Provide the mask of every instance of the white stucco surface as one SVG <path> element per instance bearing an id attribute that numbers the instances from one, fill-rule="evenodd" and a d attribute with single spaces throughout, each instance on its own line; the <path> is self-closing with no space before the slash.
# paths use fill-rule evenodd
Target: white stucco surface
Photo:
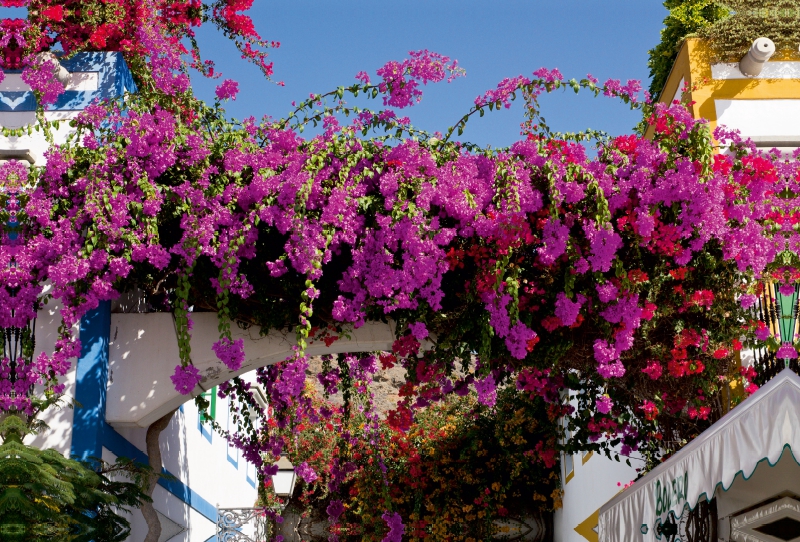
<path id="1" fill-rule="evenodd" d="M 211 434 L 206 425 L 201 431 L 198 410 L 191 400 L 177 411 L 159 439 L 162 455 L 163 466 L 179 480 L 214 507 L 227 508 L 248 508 L 254 506 L 257 497 L 255 472 L 235 451 L 231 451 L 227 443 L 219 434 Z M 169 542 L 203 542 L 215 533 L 215 525 L 204 516 L 159 485 L 154 495 L 155 508 L 172 521 L 186 527 L 187 531 L 173 538 Z M 140 450 L 145 451 L 146 428 L 123 427 L 117 431 Z M 129 541 L 134 542 L 143 540 L 146 532 L 146 526 L 140 512 L 135 510 L 132 517 L 132 531 Z M 225 429 L 228 415 L 228 400 L 218 398 L 216 402 L 216 419 Z M 104 449 L 104 456 L 114 457 L 112 453 Z"/>
<path id="2" fill-rule="evenodd" d="M 712 78 L 716 80 L 757 79 L 800 79 L 800 62 L 794 61 L 771 61 L 765 63 L 760 74 L 754 77 L 742 74 L 737 63 L 721 63 L 711 65 Z"/>
<path id="3" fill-rule="evenodd" d="M 739 130 L 744 137 L 763 138 L 773 137 L 798 138 L 798 126 L 800 126 L 800 99 L 748 100 L 736 99 L 734 100 L 715 100 L 715 104 L 718 124 Z"/>
<path id="4" fill-rule="evenodd" d="M 59 380 L 65 384 L 65 392 L 60 406 L 50 408 L 39 417 L 49 426 L 39 434 L 26 439 L 26 443 L 41 449 L 52 448 L 69 457 L 72 440 L 73 409 L 71 405 L 75 395 L 76 373 L 76 360 L 73 359 L 71 368 L 65 377 Z M 52 300 L 37 314 L 36 327 L 36 347 L 34 353 L 34 360 L 42 351 L 51 354 L 54 350 L 61 319 L 59 307 L 56 301 Z"/>
<path id="5" fill-rule="evenodd" d="M 178 347 L 172 313 L 134 313 L 130 314 L 112 314 L 111 331 L 107 421 L 115 427 L 146 427 L 165 414 L 185 402 L 189 398 L 177 392 L 170 378 L 179 362 Z M 246 359 L 240 369 L 232 372 L 218 360 L 211 347 L 219 338 L 217 313 L 194 313 L 191 346 L 192 362 L 204 377 L 192 394 L 196 395 L 236 376 L 247 373 L 257 368 L 282 361 L 293 354 L 295 336 L 293 332 L 272 330 L 265 336 L 261 336 L 257 325 L 244 330 L 232 325 L 233 340 L 243 339 Z M 370 322 L 328 346 L 321 340 L 311 342 L 306 349 L 306 355 L 313 356 L 329 353 L 383 351 L 390 350 L 395 338 L 392 325 L 379 322 Z"/>

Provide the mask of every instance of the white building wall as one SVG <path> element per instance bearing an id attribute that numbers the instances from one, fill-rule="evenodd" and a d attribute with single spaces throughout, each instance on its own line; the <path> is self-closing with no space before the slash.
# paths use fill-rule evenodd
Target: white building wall
<path id="1" fill-rule="evenodd" d="M 159 514 L 162 522 L 162 534 L 161 541 L 178 542 L 204 542 L 215 536 L 216 531 L 215 524 L 203 515 L 176 497 L 161 486 L 156 486 L 153 497 L 154 507 Z M 145 539 L 148 531 L 146 523 L 140 510 L 128 511 L 127 519 L 131 522 L 131 533 L 127 540 L 131 542 L 140 542 Z M 116 456 L 104 448 L 103 453 L 103 459 L 109 462 L 116 461 Z"/>
<path id="2" fill-rule="evenodd" d="M 174 542 L 204 542 L 214 536 L 216 507 L 240 508 L 253 507 L 257 498 L 255 469 L 240 458 L 236 450 L 229 447 L 223 438 L 200 426 L 198 409 L 191 402 L 181 407 L 160 437 L 163 465 L 179 482 L 177 493 L 190 492 L 192 504 L 188 504 L 162 486 L 158 486 L 153 497 L 156 510 L 166 519 L 162 539 Z M 49 427 L 39 434 L 25 439 L 27 443 L 43 449 L 52 448 L 67 456 L 71 453 L 74 409 L 68 407 L 74 400 L 76 389 L 76 370 L 77 360 L 73 360 L 72 368 L 61 381 L 65 384 L 64 408 L 50 408 L 40 417 Z M 80 109 L 89 102 L 81 92 L 97 97 L 117 96 L 121 91 L 119 78 L 126 74 L 117 73 L 117 58 L 112 55 L 94 59 L 91 71 L 73 72 L 66 90 L 78 92 L 78 99 L 74 105 Z M 11 109 L 0 112 L 0 127 L 21 128 L 33 125 L 36 121 L 34 112 L 26 110 L 24 93 L 30 90 L 17 73 L 7 73 L 0 85 L 0 98 Z M 44 165 L 44 155 L 50 145 L 41 131 L 32 131 L 28 134 L 12 137 L 0 135 L 0 160 L 9 158 L 28 160 L 38 166 Z M 53 301 L 39 313 L 36 324 L 36 355 L 43 351 L 49 353 L 53 351 L 61 321 L 58 306 Z M 116 439 L 113 445 L 105 442 L 119 453 L 126 452 L 133 458 L 140 459 L 145 449 L 146 428 L 134 427 L 116 428 L 125 441 L 117 438 L 109 426 L 105 430 Z M 55 145 L 62 144 L 74 130 L 68 124 L 80 111 L 67 109 L 45 112 L 46 119 L 62 121 L 59 127 L 53 127 Z M 145 538 L 146 526 L 140 511 L 132 512 L 132 532 L 129 540 L 139 542 Z M 165 361 L 164 352 L 157 349 L 151 355 L 132 361 L 138 371 L 154 360 Z M 226 400 L 216 399 L 217 419 L 223 427 L 227 427 L 228 405 Z M 117 458 L 104 444 L 102 458 L 111 463 Z M 145 396 L 153 393 L 153 385 L 141 390 Z"/>
<path id="3" fill-rule="evenodd" d="M 635 469 L 644 465 L 640 459 L 630 458 L 631 467 L 625 463 L 625 457 L 620 457 L 620 463 L 599 453 L 582 454 L 573 454 L 574 473 L 569 477 L 565 471 L 566 462 L 563 457 L 561 463 L 561 479 L 563 491 L 562 508 L 555 513 L 554 522 L 555 542 L 597 542 L 596 528 L 599 509 L 602 505 L 620 491 L 638 475 Z"/>
<path id="4" fill-rule="evenodd" d="M 77 360 L 72 360 L 71 368 L 65 377 L 60 378 L 60 382 L 65 383 L 65 390 L 60 407 L 52 407 L 43 413 L 39 418 L 49 426 L 39 434 L 26 438 L 26 443 L 41 449 L 47 449 L 51 448 L 68 457 L 72 442 L 73 409 L 71 406 L 75 396 L 76 374 L 76 366 Z M 52 299 L 37 315 L 35 336 L 36 340 L 34 359 L 42 352 L 50 354 L 54 351 L 61 319 L 58 302 Z"/>
<path id="5" fill-rule="evenodd" d="M 243 459 L 235 448 L 229 447 L 224 438 L 210 430 L 210 424 L 201 424 L 198 410 L 193 401 L 188 401 L 177 411 L 159 439 L 164 467 L 180 481 L 214 507 L 227 508 L 247 508 L 254 507 L 257 497 L 255 469 Z M 186 528 L 185 532 L 173 538 L 169 542 L 204 542 L 215 533 L 215 524 L 159 485 L 154 496 L 155 508 L 172 521 Z M 117 431 L 141 451 L 146 451 L 146 428 L 122 427 Z M 135 542 L 143 540 L 147 529 L 141 513 L 137 509 L 132 516 L 132 533 L 128 540 Z M 216 398 L 216 421 L 226 429 L 229 411 L 228 400 Z"/>
<path id="6" fill-rule="evenodd" d="M 762 138 L 773 138 L 777 141 L 781 139 L 794 140 L 798 138 L 798 126 L 800 126 L 800 100 L 783 99 L 765 100 L 753 100 L 735 99 L 733 100 L 715 100 L 717 119 L 718 125 L 722 125 L 740 130 L 743 136 L 753 138 L 758 144 Z"/>

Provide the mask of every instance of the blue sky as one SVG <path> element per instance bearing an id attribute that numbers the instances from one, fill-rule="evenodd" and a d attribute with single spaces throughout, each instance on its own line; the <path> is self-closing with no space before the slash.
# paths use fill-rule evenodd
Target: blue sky
<path id="1" fill-rule="evenodd" d="M 638 79 L 648 86 L 647 51 L 657 43 L 662 22 L 667 13 L 660 0 L 494 0 L 486 3 L 473 0 L 406 0 L 399 2 L 376 0 L 256 0 L 250 14 L 263 38 L 282 42 L 281 48 L 270 53 L 275 65 L 275 80 L 285 81 L 285 88 L 265 82 L 257 69 L 239 58 L 237 50 L 212 27 L 202 27 L 197 34 L 205 57 L 215 61 L 224 78 L 233 78 L 240 82 L 239 98 L 225 107 L 235 117 L 271 115 L 282 118 L 291 108 L 291 100 L 302 100 L 312 92 L 320 93 L 354 83 L 354 75 L 363 69 L 371 75 L 388 60 L 403 60 L 410 50 L 428 49 L 457 59 L 468 75 L 449 84 L 428 85 L 422 103 L 402 112 L 417 127 L 430 131 L 444 131 L 468 111 L 476 96 L 495 86 L 501 79 L 522 74 L 528 76 L 539 67 L 559 68 L 566 78 L 583 78 L 588 72 L 599 78 Z M 587 128 L 602 129 L 614 135 L 630 132 L 639 119 L 638 113 L 613 99 L 576 96 L 571 92 L 544 97 L 541 102 L 544 116 L 553 130 L 576 131 Z M 483 145 L 506 146 L 518 139 L 522 108 L 517 106 L 470 121 L 462 139 Z M 197 95 L 212 101 L 214 87 L 219 83 L 196 76 L 192 78 Z M 25 17 L 25 10 L 3 8 L 0 17 Z M 361 103 L 378 109 L 380 101 Z"/>
<path id="2" fill-rule="evenodd" d="M 449 84 L 427 85 L 422 103 L 403 111 L 415 126 L 431 131 L 444 130 L 467 112 L 475 98 L 507 76 L 528 75 L 540 67 L 559 68 L 566 77 L 583 78 L 588 72 L 599 78 L 638 79 L 648 86 L 647 51 L 657 43 L 662 22 L 667 13 L 660 0 L 495 0 L 487 3 L 470 0 L 407 0 L 400 2 L 370 0 L 255 0 L 251 13 L 257 30 L 266 39 L 280 41 L 282 46 L 270 54 L 275 64 L 275 80 L 285 81 L 285 88 L 265 83 L 257 70 L 239 59 L 235 48 L 210 28 L 200 28 L 199 37 L 204 56 L 215 60 L 224 77 L 239 80 L 241 91 L 237 100 L 225 106 L 230 114 L 239 118 L 268 114 L 279 118 L 289 111 L 291 101 L 353 83 L 355 74 L 362 69 L 371 75 L 388 60 L 405 58 L 409 50 L 428 49 L 457 59 L 468 75 Z M 574 95 L 571 91 L 542 98 L 543 114 L 551 128 L 568 132 L 594 127 L 614 134 L 629 133 L 640 117 L 615 99 Z M 517 140 L 522 113 L 520 105 L 470 122 L 462 138 L 482 145 L 505 146 Z M 202 98 L 211 99 L 216 82 L 194 77 L 195 90 Z"/>

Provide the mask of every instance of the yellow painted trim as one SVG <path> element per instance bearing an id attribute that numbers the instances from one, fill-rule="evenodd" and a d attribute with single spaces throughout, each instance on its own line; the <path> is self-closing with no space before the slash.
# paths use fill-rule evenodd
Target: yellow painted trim
<path id="1" fill-rule="evenodd" d="M 599 542 L 599 538 L 598 533 L 593 530 L 599 523 L 599 509 L 598 509 L 576 527 L 574 529 L 576 532 L 590 542 Z"/>
<path id="2" fill-rule="evenodd" d="M 582 460 L 582 464 L 586 464 L 591 458 L 593 455 L 593 451 L 589 451 L 589 452 L 583 455 Z"/>
<path id="3" fill-rule="evenodd" d="M 573 467 L 573 470 L 568 473 L 565 477 L 565 485 L 574 478 L 575 472 Z"/>
<path id="4" fill-rule="evenodd" d="M 658 99 L 659 102 L 665 102 L 672 99 L 678 90 L 682 80 L 691 86 L 691 67 L 687 42 L 684 42 L 672 68 L 665 84 Z M 654 126 L 649 126 L 645 133 L 645 137 L 649 139 L 653 137 L 654 133 Z"/>
<path id="5" fill-rule="evenodd" d="M 690 82 L 691 74 L 690 75 L 691 68 L 687 43 L 684 43 L 681 48 L 662 91 L 658 101 L 662 101 L 671 100 L 674 95 L 678 92 L 681 79 L 686 82 Z"/>
<path id="6" fill-rule="evenodd" d="M 702 39 L 692 38 L 684 41 L 659 99 L 661 103 L 672 99 L 678 90 L 681 80 L 688 84 L 690 89 L 689 100 L 694 102 L 692 112 L 694 118 L 706 118 L 709 122 L 709 129 L 713 132 L 717 125 L 717 115 L 714 100 L 757 100 L 800 99 L 800 85 L 797 80 L 773 79 L 738 79 L 716 80 L 712 79 L 711 65 L 715 58 L 709 46 Z M 654 128 L 649 126 L 644 137 L 652 137 Z"/>

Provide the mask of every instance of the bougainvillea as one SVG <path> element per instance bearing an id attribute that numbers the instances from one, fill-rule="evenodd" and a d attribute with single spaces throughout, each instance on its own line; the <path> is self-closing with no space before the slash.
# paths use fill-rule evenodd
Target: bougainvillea
<path id="1" fill-rule="evenodd" d="M 480 406 L 474 393 L 463 397 L 454 396 L 425 410 L 407 427 L 378 423 L 369 409 L 369 397 L 362 393 L 355 393 L 346 412 L 314 395 L 312 388 L 305 389 L 316 407 L 331 409 L 331 416 L 316 421 L 305 416 L 294 431 L 277 429 L 292 460 L 313 469 L 320 476 L 299 484 L 293 502 L 305 513 L 328 520 L 328 530 L 340 539 L 393 540 L 403 531 L 408 538 L 464 540 L 485 540 L 493 537 L 495 520 L 535 516 L 559 506 L 560 494 L 554 445 L 558 437 L 552 417 L 556 412 L 548 413 L 544 402 L 529 397 L 526 392 L 508 387 L 500 391 L 495 407 Z M 267 482 L 264 493 L 266 502 L 272 497 L 271 483 Z M 355 387 L 365 389 L 366 382 L 356 380 Z M 337 434 L 350 435 L 348 440 L 336 439 Z"/>
<path id="2" fill-rule="evenodd" d="M 57 93 L 55 64 L 39 54 L 58 43 L 66 53 L 109 48 L 123 52 L 140 90 L 134 95 L 90 106 L 73 120 L 73 134 L 47 152 L 46 165 L 27 169 L 14 160 L 0 166 L 3 235 L 0 241 L 2 328 L 23 335 L 44 300 L 58 298 L 64 323 L 55 351 L 31 360 L 32 347 L 2 361 L 0 407 L 34 415 L 62 391 L 59 380 L 80 348 L 70 329 L 86 312 L 130 289 L 142 289 L 155 305 L 174 312 L 181 352 L 172 381 L 188 397 L 200 377 L 188 351 L 192 310 L 214 310 L 220 318 L 220 337 L 213 350 L 229 369 L 241 367 L 244 346 L 230 336 L 232 322 L 296 330 L 295 353 L 282 363 L 258 369 L 277 422 L 259 426 L 243 413 L 257 408 L 248 385 L 236 379 L 220 389 L 234 400 L 241 430 L 227 436 L 267 476 L 284 443 L 278 432 L 335 415 L 303 394 L 308 361 L 303 352 L 310 340 L 331 341 L 370 320 L 393 319 L 398 334 L 392 352 L 327 359 L 321 380 L 326 388 L 365 394 L 363 383 L 379 366 L 401 365 L 408 375 L 386 424 L 403 438 L 435 404 L 474 393 L 478 408 L 499 409 L 510 389 L 555 420 L 564 417 L 571 439 L 528 442 L 530 453 L 553 466 L 556 449 L 657 453 L 670 450 L 721 415 L 720 389 L 736 386 L 754 391 L 753 374 L 737 371 L 736 353 L 745 346 L 761 346 L 785 358 L 797 357 L 793 338 L 784 339 L 747 309 L 767 279 L 780 282 L 780 292 L 798 288 L 798 162 L 765 152 L 721 129 L 714 135 L 730 152 L 714 155 L 706 123 L 693 119 L 683 104 L 642 103 L 637 81 L 565 80 L 558 70 L 539 70 L 530 77 L 509 78 L 483 95 L 457 124 L 440 134 L 419 133 L 394 111 L 420 101 L 420 83 L 450 80 L 462 73 L 454 60 L 423 50 L 379 68 L 377 85 L 363 72 L 352 85 L 309 97 L 284 119 L 232 121 L 226 117 L 221 101 L 236 98 L 236 83 L 223 81 L 212 105 L 193 97 L 186 70 L 192 66 L 213 77 L 213 66 L 182 45 L 195 25 L 211 19 L 269 76 L 266 46 L 244 14 L 251 2 L 101 2 L 87 10 L 87 2 L 31 2 L 27 22 L 5 21 L 3 66 L 24 69 L 42 111 Z M 538 115 L 538 95 L 566 88 L 614 97 L 643 110 L 655 134 L 651 140 L 629 135 L 611 139 L 587 133 L 569 137 L 553 134 Z M 521 140 L 507 149 L 484 149 L 456 140 L 472 116 L 509 105 L 518 94 L 526 104 Z M 341 517 L 346 496 L 340 492 L 358 465 L 335 457 L 327 467 L 331 518 Z M 386 539 L 396 539 L 411 528 L 387 496 L 383 509 L 373 511 Z M 343 429 L 338 437 L 352 446 L 386 436 L 387 428 L 366 405 L 369 426 L 359 433 Z M 345 95 L 379 97 L 389 109 L 374 112 L 347 105 Z M 304 140 L 301 129 L 321 123 L 324 131 Z M 303 470 L 307 482 L 322 473 L 309 460 Z M 46 385 L 45 400 L 33 392 L 36 383 Z M 50 138 L 51 125 L 40 115 L 41 127 Z"/>

